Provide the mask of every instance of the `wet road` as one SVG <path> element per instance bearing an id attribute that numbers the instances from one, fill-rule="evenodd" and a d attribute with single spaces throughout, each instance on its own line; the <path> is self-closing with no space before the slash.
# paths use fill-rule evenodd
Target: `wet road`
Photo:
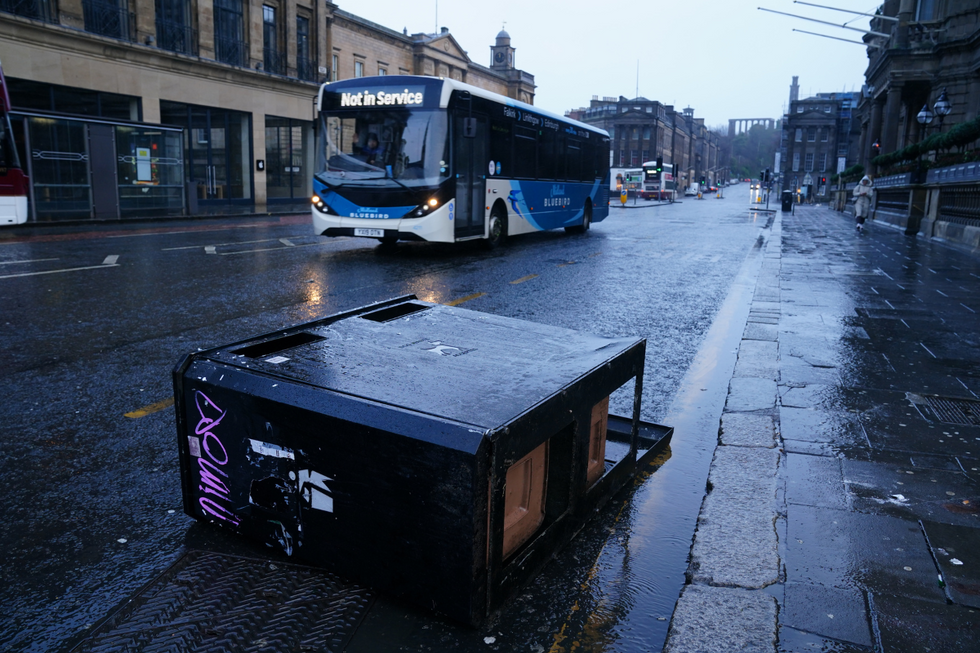
<path id="1" fill-rule="evenodd" d="M 767 231 L 767 216 L 748 211 L 735 192 L 730 198 L 618 211 L 583 237 L 554 232 L 514 238 L 505 249 L 488 252 L 475 245 L 402 244 L 391 253 L 359 239 L 324 240 L 311 235 L 307 216 L 248 221 L 174 222 L 122 227 L 5 232 L 0 240 L 0 387 L 0 544 L 5 552 L 0 564 L 0 649 L 66 651 L 97 622 L 173 563 L 189 547 L 227 548 L 250 556 L 264 553 L 194 523 L 182 514 L 169 372 L 181 355 L 409 292 L 424 300 L 612 336 L 641 336 L 648 339 L 642 418 L 678 427 L 671 453 L 658 470 L 611 504 L 555 562 L 487 628 L 476 632 L 380 599 L 349 648 L 493 650 L 631 650 L 661 647 L 681 583 L 737 343 L 726 339 L 747 311 L 746 288 L 753 286 L 754 258 Z"/>

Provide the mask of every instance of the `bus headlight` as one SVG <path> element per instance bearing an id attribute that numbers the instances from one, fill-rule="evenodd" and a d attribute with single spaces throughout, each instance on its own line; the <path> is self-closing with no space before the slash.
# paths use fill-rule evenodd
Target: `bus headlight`
<path id="1" fill-rule="evenodd" d="M 311 198 L 311 202 L 313 206 L 320 212 L 330 214 L 335 214 L 325 203 L 322 198 L 317 195 L 313 195 Z"/>
<path id="2" fill-rule="evenodd" d="M 439 200 L 434 197 L 429 199 L 426 203 L 419 205 L 413 212 L 414 217 L 422 217 L 439 206 Z"/>

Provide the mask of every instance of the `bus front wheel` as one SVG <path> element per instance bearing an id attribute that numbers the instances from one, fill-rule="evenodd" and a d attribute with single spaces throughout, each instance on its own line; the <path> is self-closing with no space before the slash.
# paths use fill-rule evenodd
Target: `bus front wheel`
<path id="1" fill-rule="evenodd" d="M 503 245 L 507 237 L 507 222 L 506 213 L 499 208 L 495 208 L 491 213 L 489 227 L 489 234 L 486 240 L 487 247 L 491 248 L 495 248 Z"/>

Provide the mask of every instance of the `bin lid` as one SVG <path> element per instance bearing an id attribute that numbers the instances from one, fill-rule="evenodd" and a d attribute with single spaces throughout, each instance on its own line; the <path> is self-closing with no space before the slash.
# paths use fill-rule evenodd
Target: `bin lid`
<path id="1" fill-rule="evenodd" d="M 196 355 L 218 362 L 263 373 L 276 377 L 489 429 L 498 428 L 644 340 L 639 338 L 611 339 L 568 329 L 414 300 L 383 309 L 336 320 L 329 318 Z"/>

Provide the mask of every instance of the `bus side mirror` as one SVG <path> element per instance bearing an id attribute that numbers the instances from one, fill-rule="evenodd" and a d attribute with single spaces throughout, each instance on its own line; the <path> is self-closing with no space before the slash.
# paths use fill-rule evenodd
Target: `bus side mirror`
<path id="1" fill-rule="evenodd" d="M 475 138 L 477 134 L 477 119 L 472 117 L 463 118 L 463 136 L 466 138 Z"/>

